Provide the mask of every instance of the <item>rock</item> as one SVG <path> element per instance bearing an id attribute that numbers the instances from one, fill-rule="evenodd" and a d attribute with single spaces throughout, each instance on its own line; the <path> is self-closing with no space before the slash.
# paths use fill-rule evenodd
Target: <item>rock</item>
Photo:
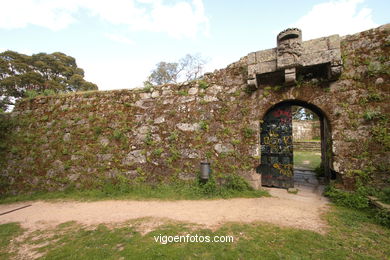
<path id="1" fill-rule="evenodd" d="M 172 94 L 172 90 L 170 89 L 163 89 L 162 95 L 167 96 L 171 95 Z"/>
<path id="2" fill-rule="evenodd" d="M 156 124 L 160 124 L 164 122 L 165 122 L 165 118 L 162 116 L 157 118 L 154 120 L 155 125 Z"/>
<path id="3" fill-rule="evenodd" d="M 198 93 L 198 88 L 194 87 L 193 87 L 189 89 L 188 92 L 189 95 L 194 95 Z"/>
<path id="4" fill-rule="evenodd" d="M 211 102 L 218 101 L 218 98 L 214 96 L 211 96 L 207 95 L 204 97 L 204 101 L 207 102 Z"/>
<path id="5" fill-rule="evenodd" d="M 216 144 L 214 147 L 215 151 L 218 153 L 224 153 L 233 152 L 234 150 L 234 148 L 232 144 Z"/>
<path id="6" fill-rule="evenodd" d="M 183 98 L 179 98 L 178 101 L 180 103 L 187 103 L 195 100 L 195 97 L 181 97 Z"/>
<path id="7" fill-rule="evenodd" d="M 140 93 L 140 99 L 142 100 L 151 98 L 152 94 L 150 93 Z"/>
<path id="8" fill-rule="evenodd" d="M 88 120 L 86 119 L 82 119 L 78 121 L 77 120 L 76 125 L 84 125 L 88 124 Z"/>
<path id="9" fill-rule="evenodd" d="M 384 79 L 380 77 L 381 78 L 377 78 L 375 82 L 375 85 L 379 85 L 384 83 Z"/>
<path id="10" fill-rule="evenodd" d="M 188 95 L 193 95 L 198 94 L 198 88 L 192 87 L 194 88 L 190 88 L 188 91 Z"/>
<path id="11" fill-rule="evenodd" d="M 61 173 L 65 170 L 63 162 L 59 160 L 57 160 L 52 163 L 52 168 L 47 171 L 47 176 L 49 177 L 53 177 Z"/>
<path id="12" fill-rule="evenodd" d="M 119 170 L 117 169 L 112 169 L 110 170 L 105 173 L 106 177 L 111 178 L 116 178 L 118 174 L 120 174 Z"/>
<path id="13" fill-rule="evenodd" d="M 72 182 L 77 180 L 78 178 L 79 180 L 80 174 L 76 173 L 74 174 L 70 174 L 68 177 L 69 180 L 72 181 Z"/>
<path id="14" fill-rule="evenodd" d="M 299 190 L 296 188 L 288 188 L 287 192 L 288 190 L 288 194 L 289 193 L 297 194 Z"/>
<path id="15" fill-rule="evenodd" d="M 134 106 L 138 107 L 142 109 L 147 109 L 147 107 L 145 106 L 143 106 L 143 102 L 144 104 L 143 100 L 139 100 L 135 102 Z"/>
<path id="16" fill-rule="evenodd" d="M 134 178 L 138 176 L 138 172 L 135 170 L 129 170 L 131 171 L 124 172 L 123 175 L 128 178 Z"/>
<path id="17" fill-rule="evenodd" d="M 110 143 L 109 139 L 102 137 L 99 139 L 99 143 L 103 146 L 105 147 Z"/>
<path id="18" fill-rule="evenodd" d="M 193 174 L 182 172 L 178 174 L 178 178 L 185 181 L 193 180 L 195 179 L 195 175 Z"/>
<path id="19" fill-rule="evenodd" d="M 211 94 L 215 95 L 222 91 L 223 87 L 218 85 L 214 85 L 212 86 L 208 88 L 207 88 L 206 92 L 210 93 Z"/>
<path id="20" fill-rule="evenodd" d="M 96 157 L 97 155 L 97 160 L 100 161 L 107 161 L 112 159 L 113 155 L 111 154 L 97 154 Z"/>
<path id="21" fill-rule="evenodd" d="M 71 155 L 71 159 L 72 161 L 79 160 L 82 158 L 80 155 Z"/>
<path id="22" fill-rule="evenodd" d="M 231 87 L 231 89 L 230 87 L 228 91 L 227 89 L 227 93 L 230 94 L 235 93 L 237 91 L 237 87 Z"/>
<path id="23" fill-rule="evenodd" d="M 160 92 L 158 91 L 153 91 L 151 97 L 154 98 L 159 97 L 160 96 Z"/>
<path id="24" fill-rule="evenodd" d="M 199 158 L 198 152 L 195 150 L 189 149 L 185 149 L 181 151 L 181 155 L 185 158 L 191 158 L 189 159 Z"/>
<path id="25" fill-rule="evenodd" d="M 163 102 L 164 105 L 169 104 L 173 104 L 174 103 L 174 99 L 164 99 Z"/>
<path id="26" fill-rule="evenodd" d="M 69 142 L 71 138 L 71 134 L 69 133 L 65 133 L 65 135 L 63 137 L 63 141 L 65 142 Z"/>
<path id="27" fill-rule="evenodd" d="M 144 155 L 142 150 L 134 150 L 127 154 L 127 156 L 122 160 L 122 164 L 129 165 L 136 163 L 141 163 L 139 164 L 146 163 L 146 156 Z"/>
<path id="28" fill-rule="evenodd" d="M 217 142 L 218 140 L 216 136 L 211 136 L 207 137 L 207 142 L 209 143 L 213 142 Z"/>
<path id="29" fill-rule="evenodd" d="M 184 131 L 195 131 L 200 129 L 200 125 L 197 123 L 192 124 L 186 123 L 178 123 L 180 124 L 176 124 L 176 127 L 181 130 Z"/>

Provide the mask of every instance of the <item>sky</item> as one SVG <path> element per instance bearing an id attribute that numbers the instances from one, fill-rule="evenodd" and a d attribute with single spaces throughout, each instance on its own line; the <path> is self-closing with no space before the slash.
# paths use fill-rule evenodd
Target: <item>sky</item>
<path id="1" fill-rule="evenodd" d="M 123 89 L 140 87 L 159 61 L 176 62 L 187 54 L 199 54 L 207 61 L 205 72 L 223 68 L 251 52 L 276 47 L 276 37 L 279 32 L 289 27 L 297 27 L 302 30 L 303 40 L 307 40 L 334 34 L 347 35 L 373 28 L 390 22 L 390 0 L 321 0 L 301 1 L 281 0 L 277 1 L 249 0 L 73 0 L 0 0 L 1 7 L 0 24 L 0 52 L 10 50 L 25 54 L 62 52 L 75 58 L 78 66 L 85 70 L 85 79 L 98 85 L 100 90 Z"/>

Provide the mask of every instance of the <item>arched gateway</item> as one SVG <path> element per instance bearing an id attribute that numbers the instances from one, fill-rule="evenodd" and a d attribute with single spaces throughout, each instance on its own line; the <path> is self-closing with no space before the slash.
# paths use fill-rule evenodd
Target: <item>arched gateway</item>
<path id="1" fill-rule="evenodd" d="M 310 109 L 318 115 L 320 121 L 321 133 L 321 157 L 326 179 L 330 179 L 330 165 L 331 159 L 327 151 L 331 151 L 331 136 L 328 121 L 324 113 L 316 106 L 303 101 L 295 100 L 286 100 L 275 105 L 268 109 L 263 117 L 260 128 L 261 161 L 257 171 L 261 174 L 261 182 L 263 186 L 268 186 L 288 188 L 294 187 L 294 182 L 293 155 L 294 151 L 293 147 L 292 114 L 292 105 L 298 105 Z"/>

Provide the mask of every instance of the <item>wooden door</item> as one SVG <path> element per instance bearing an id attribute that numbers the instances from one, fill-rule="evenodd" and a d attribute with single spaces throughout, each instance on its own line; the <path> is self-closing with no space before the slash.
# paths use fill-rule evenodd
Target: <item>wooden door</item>
<path id="1" fill-rule="evenodd" d="M 293 153 L 292 120 L 291 105 L 282 105 L 268 112 L 265 117 L 261 126 L 261 163 L 259 169 L 263 186 L 268 186 L 286 188 L 294 187 L 293 180 Z"/>

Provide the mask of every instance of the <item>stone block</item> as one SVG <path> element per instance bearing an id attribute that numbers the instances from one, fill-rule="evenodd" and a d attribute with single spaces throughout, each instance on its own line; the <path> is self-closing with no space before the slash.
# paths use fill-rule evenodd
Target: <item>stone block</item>
<path id="1" fill-rule="evenodd" d="M 256 53 L 254 52 L 250 53 L 248 55 L 248 64 L 255 64 L 256 62 Z"/>
<path id="2" fill-rule="evenodd" d="M 146 156 L 144 155 L 142 150 L 135 150 L 130 152 L 129 152 L 125 158 L 124 159 L 123 157 L 122 164 L 126 165 L 130 165 L 136 163 L 141 163 L 139 164 L 146 163 Z"/>
<path id="3" fill-rule="evenodd" d="M 264 62 L 260 63 L 257 69 L 257 73 L 266 73 L 276 71 L 277 67 L 276 59 L 272 61 Z"/>
<path id="4" fill-rule="evenodd" d="M 303 55 L 308 54 L 314 52 L 318 52 L 327 51 L 328 49 L 328 42 L 326 37 L 322 37 L 322 38 L 315 39 L 307 41 L 305 41 L 302 43 L 303 49 Z"/>
<path id="5" fill-rule="evenodd" d="M 195 131 L 200 129 L 200 125 L 197 123 L 189 124 L 191 123 L 178 123 L 177 125 L 176 123 L 176 127 L 180 130 L 188 132 L 187 131 L 191 132 L 189 131 Z"/>
<path id="6" fill-rule="evenodd" d="M 276 48 L 272 48 L 274 49 L 269 49 L 261 51 L 256 52 L 256 63 L 258 63 L 270 61 L 276 60 L 277 56 L 277 53 Z"/>
<path id="7" fill-rule="evenodd" d="M 194 95 L 198 93 L 198 88 L 194 87 L 193 87 L 189 89 L 188 92 L 189 95 Z"/>
<path id="8" fill-rule="evenodd" d="M 234 148 L 232 144 L 223 144 L 219 143 L 214 146 L 214 150 L 218 153 L 224 153 L 233 152 L 234 150 Z"/>
<path id="9" fill-rule="evenodd" d="M 339 35 L 332 35 L 327 38 L 328 44 L 328 48 L 329 50 L 336 49 L 340 49 L 340 39 Z"/>

